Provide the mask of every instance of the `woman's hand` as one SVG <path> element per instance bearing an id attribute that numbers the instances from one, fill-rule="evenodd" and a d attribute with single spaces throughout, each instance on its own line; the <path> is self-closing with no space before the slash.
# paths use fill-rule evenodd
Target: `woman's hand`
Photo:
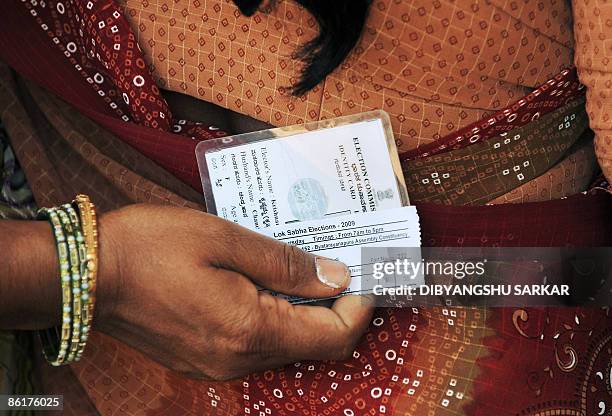
<path id="1" fill-rule="evenodd" d="M 98 296 L 94 324 L 96 328 L 140 350 L 165 366 L 193 377 L 227 379 L 305 359 L 342 359 L 350 356 L 360 336 L 370 322 L 372 308 L 364 298 L 348 296 L 336 300 L 332 308 L 313 306 L 293 306 L 286 301 L 258 291 L 255 284 L 287 294 L 308 297 L 328 297 L 338 294 L 348 285 L 350 278 L 347 268 L 341 263 L 314 256 L 211 215 L 189 209 L 149 205 L 135 205 L 104 215 L 100 220 L 100 270 L 98 280 Z"/>

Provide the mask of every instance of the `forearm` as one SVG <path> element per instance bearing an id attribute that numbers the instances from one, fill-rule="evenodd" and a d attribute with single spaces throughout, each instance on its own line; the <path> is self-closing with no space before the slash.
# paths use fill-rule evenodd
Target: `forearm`
<path id="1" fill-rule="evenodd" d="M 59 324 L 61 317 L 61 295 L 56 247 L 50 224 L 46 221 L 10 221 L 2 220 L 0 224 L 0 329 L 41 329 L 51 327 Z"/>

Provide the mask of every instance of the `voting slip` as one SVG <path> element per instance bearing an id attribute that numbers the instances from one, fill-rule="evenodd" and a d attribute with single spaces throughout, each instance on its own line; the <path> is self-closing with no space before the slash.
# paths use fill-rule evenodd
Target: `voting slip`
<path id="1" fill-rule="evenodd" d="M 353 278 L 349 293 L 360 292 L 359 271 L 362 247 L 377 246 L 402 247 L 420 247 L 420 231 L 416 209 L 410 205 L 387 113 L 380 111 L 366 113 L 301 125 L 267 130 L 202 142 L 195 149 L 208 211 L 245 227 L 325 257 L 335 258 L 350 266 Z"/>
<path id="2" fill-rule="evenodd" d="M 351 274 L 351 284 L 342 294 L 363 294 L 371 292 L 372 280 L 366 280 L 365 274 L 371 272 L 371 268 L 363 267 L 378 262 L 389 261 L 393 258 L 400 258 L 417 262 L 421 260 L 420 255 L 414 256 L 415 250 L 402 250 L 402 247 L 412 248 L 421 246 L 419 221 L 416 206 L 401 207 L 347 216 L 328 217 L 321 220 L 305 221 L 259 230 L 263 234 L 316 255 L 340 260 L 348 266 Z M 388 248 L 385 258 L 380 258 L 380 251 L 363 251 L 365 247 L 383 247 Z M 417 279 L 407 281 L 403 280 L 401 284 L 417 285 L 422 284 L 424 279 L 421 274 Z M 292 303 L 303 303 L 309 300 L 296 297 L 287 297 Z"/>

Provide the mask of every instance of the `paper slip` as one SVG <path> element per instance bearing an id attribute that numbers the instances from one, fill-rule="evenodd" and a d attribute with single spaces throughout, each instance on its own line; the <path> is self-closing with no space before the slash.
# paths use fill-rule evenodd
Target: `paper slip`
<path id="1" fill-rule="evenodd" d="M 345 294 L 352 293 L 362 293 L 364 288 L 362 284 L 363 270 L 364 265 L 395 258 L 406 257 L 398 248 L 405 247 L 421 247 L 419 218 L 415 206 L 408 206 L 348 216 L 327 218 L 320 220 L 309 221 L 257 230 L 260 233 L 318 255 L 339 260 L 349 266 L 352 278 L 351 283 Z M 388 254 L 383 258 L 362 258 L 362 247 L 390 247 Z M 416 285 L 424 284 L 421 277 L 410 282 Z M 306 300 L 298 298 L 288 298 L 296 304 Z M 420 257 L 412 260 L 420 261 Z"/>
<path id="2" fill-rule="evenodd" d="M 254 142 L 205 153 L 217 215 L 223 218 L 255 230 L 265 229 L 303 221 L 318 220 L 336 216 L 371 212 L 379 210 L 401 207 L 402 203 L 391 161 L 381 119 L 375 119 L 297 134 L 292 136 Z"/>

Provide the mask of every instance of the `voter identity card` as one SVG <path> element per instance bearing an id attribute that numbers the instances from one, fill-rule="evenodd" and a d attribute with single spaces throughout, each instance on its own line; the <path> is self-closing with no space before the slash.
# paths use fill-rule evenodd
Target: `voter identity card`
<path id="1" fill-rule="evenodd" d="M 290 127 L 272 129 L 201 142 L 195 148 L 208 212 L 253 230 L 326 257 L 336 258 L 355 267 L 359 266 L 360 248 L 370 243 L 404 247 L 420 246 L 420 232 L 415 208 L 410 206 L 388 115 L 381 110 Z M 402 223 L 402 233 L 392 227 Z M 353 244 L 346 243 L 351 238 L 357 238 Z M 323 245 L 319 238 L 330 240 Z M 300 237 L 298 230 L 306 230 Z"/>

